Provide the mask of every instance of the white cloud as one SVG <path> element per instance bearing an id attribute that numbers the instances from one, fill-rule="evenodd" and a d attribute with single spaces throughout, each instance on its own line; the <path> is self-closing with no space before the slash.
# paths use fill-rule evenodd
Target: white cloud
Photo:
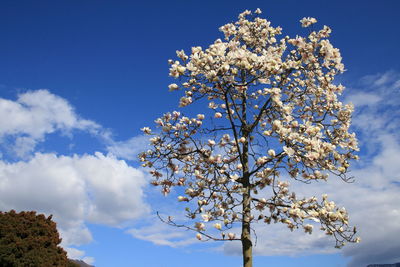
<path id="1" fill-rule="evenodd" d="M 354 186 L 352 191 L 342 192 L 339 197 L 342 196 L 348 204 L 353 223 L 358 226 L 362 240 L 361 244 L 348 246 L 344 251 L 344 255 L 352 257 L 349 266 L 353 267 L 365 265 L 373 263 L 387 263 L 399 261 L 400 241 L 398 238 L 400 231 L 400 208 L 398 204 L 400 201 L 400 184 L 396 184 L 400 179 L 400 156 L 398 152 L 400 148 L 400 143 L 391 136 L 386 136 L 381 138 L 381 152 L 373 158 L 372 163 L 366 167 L 354 171 L 354 176 L 358 178 L 358 183 Z"/>
<path id="2" fill-rule="evenodd" d="M 194 233 L 190 231 L 183 231 L 183 229 L 176 229 L 172 226 L 170 226 L 160 221 L 160 219 L 155 216 L 147 218 L 146 225 L 142 227 L 134 228 L 127 230 L 126 233 L 130 234 L 135 238 L 151 242 L 157 245 L 163 245 L 173 247 L 181 247 L 193 244 L 199 242 L 196 238 Z"/>
<path id="3" fill-rule="evenodd" d="M 144 135 L 140 135 L 129 139 L 130 140 L 124 141 L 110 141 L 108 147 L 107 145 L 107 150 L 111 153 L 118 157 L 128 160 L 137 160 L 137 155 L 141 152 L 145 151 L 149 145 L 149 136 Z"/>
<path id="4" fill-rule="evenodd" d="M 86 256 L 81 259 L 86 263 L 90 265 L 93 265 L 95 263 L 95 259 L 92 257 Z"/>
<path id="5" fill-rule="evenodd" d="M 82 130 L 87 131 L 93 134 L 100 134 L 101 128 L 99 125 L 92 121 L 80 118 L 75 112 L 72 106 L 64 99 L 51 93 L 47 90 L 43 90 L 30 91 L 20 94 L 16 101 L 0 98 L 0 125 L 3 125 L 0 129 L 0 141 L 9 135 L 16 139 L 12 149 L 18 157 L 25 157 L 28 153 L 33 151 L 37 143 L 44 141 L 45 135 L 53 133 L 57 131 L 64 135 L 69 135 L 74 130 Z"/>
<path id="6" fill-rule="evenodd" d="M 84 257 L 85 253 L 84 251 L 71 247 L 66 248 L 64 249 L 68 252 L 67 253 L 68 258 L 73 259 L 80 259 Z"/>
<path id="7" fill-rule="evenodd" d="M 352 102 L 357 110 L 358 107 L 373 105 L 377 103 L 383 99 L 378 95 L 373 93 L 358 92 L 360 93 L 353 94 L 349 96 L 346 102 Z"/>
<path id="8" fill-rule="evenodd" d="M 15 142 L 13 147 L 12 149 L 18 158 L 23 158 L 31 152 L 33 151 L 38 141 L 38 140 L 31 137 L 24 136 L 20 136 L 15 138 Z"/>
<path id="9" fill-rule="evenodd" d="M 253 236 L 253 243 L 257 242 L 253 248 L 253 253 L 257 256 L 303 256 L 313 254 L 324 254 L 336 252 L 338 251 L 334 249 L 334 245 L 323 233 L 317 232 L 313 233 L 312 235 L 306 234 L 300 229 L 291 232 L 288 228 L 281 224 L 272 224 L 268 225 L 263 223 L 258 224 L 252 224 L 257 234 L 257 239 Z M 225 254 L 241 255 L 241 242 L 226 242 L 223 247 L 223 250 Z"/>
<path id="10" fill-rule="evenodd" d="M 160 220 L 160 219 L 155 213 L 141 218 L 140 222 L 129 229 L 125 231 L 135 238 L 147 241 L 157 245 L 169 246 L 175 248 L 180 247 L 184 247 L 189 245 L 198 243 L 198 241 L 195 237 L 195 233 L 191 231 L 185 231 L 185 229 L 179 229 L 176 227 L 168 225 Z M 161 188 L 151 186 L 146 191 L 146 198 L 149 202 L 153 211 L 157 211 L 160 217 L 165 221 L 170 217 L 175 222 L 179 224 L 183 224 L 188 222 L 184 210 L 185 204 L 177 201 L 175 197 L 178 193 L 176 188 L 172 188 L 170 195 L 166 196 L 162 195 Z"/>
<path id="11" fill-rule="evenodd" d="M 108 131 L 93 121 L 84 119 L 76 114 L 71 104 L 66 100 L 45 90 L 23 92 L 15 101 L 0 98 L 0 143 L 6 155 L 11 151 L 22 161 L 8 162 L 2 156 L 0 162 L 0 210 L 34 210 L 40 213 L 52 214 L 63 240 L 61 245 L 66 248 L 70 257 L 83 259 L 87 262 L 91 262 L 95 259 L 86 256 L 84 251 L 71 247 L 89 243 L 94 239 L 86 223 L 101 224 L 116 227 L 123 227 L 149 213 L 149 208 L 144 199 L 144 188 L 147 184 L 143 173 L 135 168 L 128 166 L 124 160 L 119 160 L 112 153 L 123 156 L 121 149 L 122 142 L 117 142 L 112 139 Z M 54 133 L 66 136 L 73 137 L 74 130 L 79 130 L 98 138 L 106 145 L 115 145 L 116 149 L 110 149 L 110 154 L 106 155 L 98 152 L 93 155 L 86 155 L 61 156 L 54 153 L 33 153 L 38 143 L 45 142 L 48 135 Z M 139 144 L 136 140 L 126 145 Z"/>
<path id="12" fill-rule="evenodd" d="M 70 259 L 80 259 L 86 263 L 90 265 L 93 265 L 95 261 L 95 257 L 85 256 L 85 251 L 81 250 L 72 247 L 68 247 L 64 249 L 67 251 L 67 257 Z"/>
<path id="13" fill-rule="evenodd" d="M 54 154 L 45 154 L 37 153 L 27 162 L 22 161 L 14 163 L 0 162 L 0 210 L 35 210 L 40 213 L 53 214 L 65 246 L 85 244 L 92 241 L 92 236 L 85 224 L 86 222 L 114 226 L 118 226 L 132 220 L 136 220 L 148 213 L 149 208 L 144 199 L 143 189 L 146 183 L 143 173 L 129 166 L 122 160 L 118 160 L 114 156 L 98 153 L 91 155 L 58 156 Z"/>

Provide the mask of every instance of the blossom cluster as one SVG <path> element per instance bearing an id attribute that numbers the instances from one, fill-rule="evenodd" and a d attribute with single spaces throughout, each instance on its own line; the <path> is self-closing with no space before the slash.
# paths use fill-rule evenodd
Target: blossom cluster
<path id="1" fill-rule="evenodd" d="M 199 232 L 197 238 L 201 239 L 210 223 L 215 230 L 221 231 L 221 239 L 236 240 L 235 235 L 224 233 L 236 223 L 261 221 L 285 223 L 291 230 L 301 227 L 308 233 L 312 233 L 314 223 L 319 223 L 326 234 L 335 236 L 338 248 L 347 241 L 354 242 L 355 229 L 349 229 L 347 212 L 324 197 L 319 202 L 316 197 L 299 199 L 289 189 L 288 177 L 307 183 L 316 180 L 327 180 L 330 173 L 348 181 L 347 173 L 351 160 L 359 158 L 355 153 L 358 149 L 356 135 L 350 131 L 351 116 L 354 106 L 338 101 L 345 86 L 334 82 L 335 76 L 343 72 L 344 68 L 339 50 L 328 41 L 332 30 L 325 25 L 320 31 L 310 31 L 306 37 L 280 37 L 283 30 L 279 27 L 273 27 L 269 21 L 259 17 L 262 11 L 258 9 L 254 12 L 246 11 L 240 14 L 237 22 L 224 25 L 220 29 L 224 36 L 223 40 L 218 39 L 206 49 L 198 46 L 192 48 L 189 54 L 182 50 L 176 52 L 178 60 L 169 60 L 171 76 L 179 80 L 179 84 L 173 83 L 168 86 L 170 91 L 184 91 L 178 105 L 185 108 L 196 102 L 207 102 L 208 110 L 191 118 L 187 117 L 176 111 L 165 114 L 155 121 L 160 130 L 153 131 L 146 126 L 141 130 L 152 137 L 150 141 L 153 148 L 139 155 L 144 167 L 150 167 L 153 178 L 152 185 L 161 186 L 163 194 L 168 194 L 173 186 L 185 187 L 184 194 L 178 197 L 178 201 L 185 203 L 187 216 L 196 222 L 189 228 Z M 252 214 L 241 209 L 245 198 L 251 193 Z M 300 22 L 303 27 L 308 27 L 318 21 L 314 18 L 303 18 Z"/>

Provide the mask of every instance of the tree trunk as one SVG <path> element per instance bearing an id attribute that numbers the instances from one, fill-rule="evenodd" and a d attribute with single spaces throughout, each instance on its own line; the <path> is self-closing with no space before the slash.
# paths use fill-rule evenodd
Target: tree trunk
<path id="1" fill-rule="evenodd" d="M 247 102 L 246 104 L 247 97 L 245 92 L 242 98 L 242 117 L 244 122 L 241 128 L 243 135 L 246 139 L 243 145 L 243 153 L 242 157 L 243 171 L 243 182 L 242 182 L 244 190 L 243 196 L 242 217 L 242 230 L 241 239 L 242 245 L 243 267 L 252 267 L 252 245 L 250 229 L 251 217 L 251 190 L 249 168 L 249 154 L 248 154 L 250 138 L 250 133 L 249 128 L 247 122 Z M 245 79 L 242 75 L 242 80 L 244 83 Z"/>
<path id="2" fill-rule="evenodd" d="M 243 267 L 251 267 L 253 266 L 252 261 L 252 245 L 250 229 L 250 223 L 251 209 L 250 204 L 251 200 L 250 193 L 250 189 L 248 186 L 247 189 L 243 196 L 243 211 L 242 232 L 241 239 L 242 245 Z"/>

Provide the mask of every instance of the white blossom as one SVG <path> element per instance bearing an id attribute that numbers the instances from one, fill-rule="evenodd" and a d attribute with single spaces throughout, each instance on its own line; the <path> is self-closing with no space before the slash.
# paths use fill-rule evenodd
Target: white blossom
<path id="1" fill-rule="evenodd" d="M 307 233 L 311 234 L 313 229 L 313 225 L 309 224 L 307 224 L 303 226 L 304 229 L 306 233 Z"/>
<path id="2" fill-rule="evenodd" d="M 188 201 L 190 200 L 186 197 L 180 196 L 178 196 L 178 201 L 182 202 L 183 201 Z"/>
<path id="3" fill-rule="evenodd" d="M 272 157 L 275 157 L 276 155 L 275 150 L 273 149 L 269 149 L 268 151 L 268 155 Z"/>
<path id="4" fill-rule="evenodd" d="M 198 234 L 197 232 L 196 237 L 198 240 L 202 240 L 202 236 L 199 232 Z"/>
<path id="5" fill-rule="evenodd" d="M 228 237 L 230 240 L 235 239 L 236 235 L 233 233 L 228 233 Z"/>
<path id="6" fill-rule="evenodd" d="M 305 16 L 304 18 L 300 20 L 300 21 L 302 25 L 302 27 L 308 27 L 313 24 L 317 22 L 317 20 L 315 18 L 309 17 L 306 18 Z"/>
<path id="7" fill-rule="evenodd" d="M 170 84 L 168 87 L 170 91 L 174 91 L 178 89 L 179 87 L 177 84 L 173 83 L 174 84 Z"/>
<path id="8" fill-rule="evenodd" d="M 144 127 L 140 129 L 146 134 L 151 134 L 151 129 L 148 127 Z"/>
<path id="9" fill-rule="evenodd" d="M 291 157 L 293 156 L 295 152 L 293 148 L 289 147 L 283 146 L 283 149 L 286 154 L 290 157 Z"/>
<path id="10" fill-rule="evenodd" d="M 222 227 L 220 223 L 215 223 L 214 226 L 217 230 L 221 230 L 222 228 Z"/>
<path id="11" fill-rule="evenodd" d="M 181 97 L 179 105 L 180 107 L 184 107 L 192 103 L 192 98 L 190 97 Z"/>

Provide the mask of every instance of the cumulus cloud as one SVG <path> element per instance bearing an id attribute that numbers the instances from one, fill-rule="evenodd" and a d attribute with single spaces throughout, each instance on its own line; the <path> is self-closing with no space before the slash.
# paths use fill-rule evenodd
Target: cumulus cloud
<path id="1" fill-rule="evenodd" d="M 107 145 L 107 150 L 114 155 L 120 158 L 122 158 L 128 160 L 137 160 L 137 155 L 141 152 L 145 151 L 149 145 L 149 136 L 144 135 L 141 135 L 130 138 L 129 140 L 123 141 L 110 141 L 108 147 Z"/>
<path id="2" fill-rule="evenodd" d="M 359 92 L 349 96 L 346 102 L 352 102 L 355 107 L 358 108 L 359 108 L 363 106 L 368 106 L 377 104 L 378 102 L 382 100 L 382 97 L 374 93 Z"/>
<path id="3" fill-rule="evenodd" d="M 127 165 L 124 160 L 119 160 L 112 156 L 97 152 L 93 155 L 75 155 L 71 157 L 37 153 L 30 161 L 13 163 L 0 162 L 1 184 L 0 190 L 2 207 L 7 206 L 13 206 L 18 209 L 23 208 L 29 208 L 33 210 L 44 210 L 54 213 L 58 217 L 72 219 L 84 218 L 90 222 L 111 225 L 117 225 L 123 221 L 140 217 L 149 208 L 142 203 L 143 193 L 143 188 L 146 183 L 142 172 Z M 68 225 L 62 221 L 63 225 Z"/>
<path id="4" fill-rule="evenodd" d="M 355 106 L 355 112 L 353 115 L 353 125 L 358 131 L 362 142 L 373 142 L 375 138 L 383 134 L 390 133 L 397 137 L 395 138 L 400 138 L 397 132 L 400 127 L 400 111 L 399 107 L 400 91 L 400 73 L 391 71 L 381 74 L 370 75 L 363 77 L 359 83 L 349 90 L 345 102 L 352 102 Z"/>
<path id="5" fill-rule="evenodd" d="M 16 139 L 12 147 L 12 151 L 19 157 L 24 157 L 29 153 L 33 151 L 38 142 L 44 141 L 45 135 L 50 134 L 55 132 L 59 132 L 64 135 L 69 135 L 74 130 L 80 130 L 87 131 L 93 134 L 101 134 L 102 129 L 98 124 L 90 120 L 83 119 L 76 114 L 72 106 L 64 99 L 51 93 L 47 90 L 43 90 L 28 91 L 19 95 L 15 101 L 7 99 L 0 98 L 0 125 L 3 125 L 0 129 L 0 139 L 4 145 L 4 138 L 11 137 Z"/>
<path id="6" fill-rule="evenodd" d="M 81 258 L 88 262 L 93 262 L 93 258 L 85 256 L 85 252 L 74 247 L 91 242 L 93 237 L 86 223 L 100 224 L 115 227 L 121 227 L 149 213 L 149 208 L 144 199 L 144 188 L 147 183 L 144 174 L 140 171 L 130 166 L 111 152 L 107 155 L 97 152 L 92 155 L 85 154 L 81 155 L 63 156 L 56 153 L 35 153 L 35 148 L 39 142 L 45 143 L 48 135 L 54 133 L 61 135 L 73 137 L 73 131 L 78 130 L 99 138 L 103 146 L 114 144 L 118 147 L 118 143 L 111 138 L 108 131 L 93 121 L 82 118 L 75 112 L 73 106 L 66 100 L 45 90 L 36 90 L 19 94 L 16 101 L 0 98 L 0 144 L 4 154 L 8 155 L 11 150 L 18 160 L 10 163 L 4 159 L 0 160 L 0 210 L 34 210 L 40 213 L 53 214 L 62 238 L 62 243 L 71 258 Z M 118 148 L 115 152 L 122 151 Z"/>
<path id="7" fill-rule="evenodd" d="M 301 230 L 294 230 L 292 233 L 288 228 L 281 224 L 272 224 L 268 225 L 263 223 L 258 224 L 254 224 L 253 227 L 257 234 L 257 238 L 253 237 L 254 244 L 253 253 L 258 256 L 301 256 L 313 254 L 324 254 L 338 252 L 334 248 L 334 243 L 330 242 L 330 239 L 321 232 L 315 231 L 312 235 L 306 234 Z M 240 242 L 226 242 L 222 249 L 225 254 L 232 255 L 241 255 L 242 251 L 241 244 Z"/>
<path id="8" fill-rule="evenodd" d="M 155 216 L 151 216 L 146 219 L 146 223 L 142 227 L 134 228 L 128 230 L 125 232 L 138 239 L 139 239 L 151 242 L 157 245 L 162 245 L 169 246 L 174 248 L 179 247 L 187 246 L 198 242 L 193 233 L 186 231 L 173 231 L 172 227 L 160 221 L 160 219 Z"/>
<path id="9" fill-rule="evenodd" d="M 124 160 L 118 160 L 113 156 L 100 154 L 90 155 L 58 156 L 54 154 L 46 154 L 36 153 L 33 158 L 26 162 L 8 163 L 0 161 L 0 210 L 14 209 L 19 210 L 34 210 L 48 214 L 53 214 L 61 233 L 65 245 L 78 245 L 90 242 L 92 237 L 85 224 L 87 222 L 114 226 L 118 226 L 126 221 L 138 219 L 149 211 L 149 206 L 145 204 L 143 191 L 146 181 L 142 172 L 127 165 Z"/>
<path id="10" fill-rule="evenodd" d="M 95 263 L 95 259 L 93 257 L 85 256 L 85 252 L 81 250 L 75 248 L 69 247 L 65 248 L 65 249 L 67 252 L 68 258 L 73 259 L 80 259 L 84 261 L 86 263 L 92 265 Z"/>
<path id="11" fill-rule="evenodd" d="M 173 187 L 169 196 L 164 196 L 161 192 L 161 188 L 157 187 L 149 187 L 146 191 L 146 199 L 151 207 L 153 214 L 141 218 L 141 222 L 126 230 L 126 233 L 138 239 L 148 241 L 154 244 L 159 245 L 168 246 L 176 248 L 198 243 L 198 241 L 195 237 L 195 234 L 191 231 L 186 231 L 183 229 L 178 229 L 163 222 L 159 219 L 162 218 L 165 222 L 170 217 L 175 222 L 179 224 L 187 223 L 187 218 L 185 215 L 183 203 L 177 202 L 175 196 L 180 193 L 176 191 L 178 189 Z M 160 218 L 154 212 L 154 210 L 158 212 Z"/>
<path id="12" fill-rule="evenodd" d="M 400 126 L 400 73 L 391 71 L 381 74 L 370 75 L 363 78 L 360 85 L 364 92 L 379 100 L 372 104 L 367 102 L 360 103 L 354 115 L 354 126 L 360 134 L 362 154 L 362 159 L 359 166 L 355 168 L 353 174 L 358 179 L 352 195 L 357 199 L 346 196 L 352 213 L 354 223 L 358 225 L 362 240 L 360 244 L 347 247 L 344 251 L 344 255 L 351 257 L 349 267 L 362 266 L 373 263 L 391 263 L 400 261 L 398 253 L 400 249 L 400 241 L 397 237 L 400 233 L 400 189 L 400 153 L 400 136 L 399 132 Z"/>

